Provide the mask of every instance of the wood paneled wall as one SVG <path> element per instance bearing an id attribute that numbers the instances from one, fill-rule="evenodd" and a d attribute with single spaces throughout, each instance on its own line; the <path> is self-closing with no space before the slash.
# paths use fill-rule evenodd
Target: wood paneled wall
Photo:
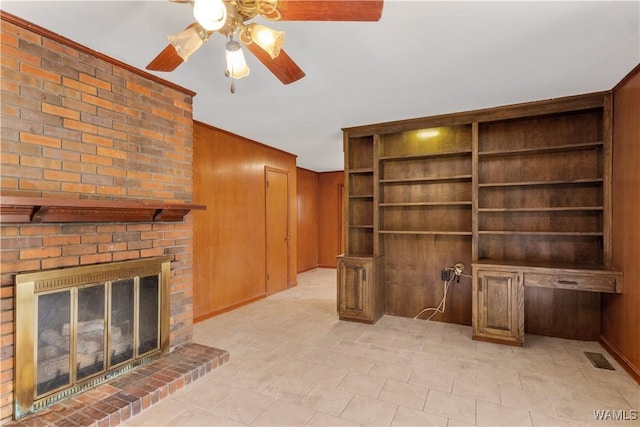
<path id="1" fill-rule="evenodd" d="M 342 220 L 341 189 L 344 184 L 344 171 L 318 173 L 298 167 L 298 269 L 298 273 L 319 267 L 328 268 L 337 268 L 336 256 L 342 253 L 342 241 L 341 232 Z"/>
<path id="2" fill-rule="evenodd" d="M 622 294 L 602 296 L 602 332 L 601 341 L 605 346 L 627 369 L 632 376 L 640 383 L 640 168 L 640 120 L 640 66 L 637 66 L 614 90 L 614 133 L 613 156 L 613 214 L 612 223 L 613 227 L 612 260 L 613 266 L 624 271 L 624 286 Z"/>
<path id="3" fill-rule="evenodd" d="M 265 166 L 289 172 L 289 230 L 290 234 L 288 286 L 296 285 L 297 251 L 296 156 L 199 122 L 194 122 L 193 136 L 194 154 L 194 203 L 207 205 L 207 210 L 194 213 L 194 319 L 198 321 L 266 296 L 265 287 L 266 252 L 265 229 Z"/>
<path id="4" fill-rule="evenodd" d="M 337 262 L 336 257 L 343 252 L 342 225 L 342 197 L 341 190 L 344 185 L 344 171 L 339 171 L 335 172 L 325 172 L 319 174 L 319 211 L 318 216 L 319 226 L 318 255 L 318 262 L 320 267 L 337 268 Z"/>
<path id="5" fill-rule="evenodd" d="M 297 269 L 298 273 L 318 267 L 319 227 L 319 174 L 302 168 L 297 168 L 297 185 L 298 243 L 298 264 Z"/>

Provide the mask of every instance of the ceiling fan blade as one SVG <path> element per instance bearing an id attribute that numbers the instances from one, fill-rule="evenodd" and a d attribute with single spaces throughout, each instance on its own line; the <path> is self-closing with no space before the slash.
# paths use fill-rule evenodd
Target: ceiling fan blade
<path id="1" fill-rule="evenodd" d="M 285 85 L 292 83 L 304 77 L 305 74 L 292 59 L 288 56 L 284 50 L 280 50 L 278 57 L 272 59 L 269 54 L 260 47 L 254 43 L 246 45 L 246 48 L 261 62 Z"/>
<path id="2" fill-rule="evenodd" d="M 377 21 L 381 18 L 384 0 L 279 0 L 277 3 L 277 8 L 280 12 L 281 16 L 280 20 L 287 21 Z M 264 17 L 268 19 L 278 19 L 277 14 L 265 14 Z"/>
<path id="3" fill-rule="evenodd" d="M 164 71 L 166 72 L 173 71 L 180 65 L 185 61 L 178 54 L 173 46 L 174 45 L 169 44 L 145 67 L 149 70 L 160 71 Z"/>

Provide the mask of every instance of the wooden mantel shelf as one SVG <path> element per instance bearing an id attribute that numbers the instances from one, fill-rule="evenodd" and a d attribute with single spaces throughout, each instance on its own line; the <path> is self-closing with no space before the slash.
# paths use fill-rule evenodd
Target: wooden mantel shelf
<path id="1" fill-rule="evenodd" d="M 4 224 L 27 223 L 94 223 L 117 222 L 174 222 L 181 221 L 192 210 L 205 210 L 207 206 L 190 204 L 174 204 L 140 201 L 81 200 L 56 198 L 18 197 L 0 197 L 0 222 Z"/>

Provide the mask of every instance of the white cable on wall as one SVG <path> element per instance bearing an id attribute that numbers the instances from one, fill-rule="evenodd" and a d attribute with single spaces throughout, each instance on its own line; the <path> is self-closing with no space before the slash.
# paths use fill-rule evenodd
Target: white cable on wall
<path id="1" fill-rule="evenodd" d="M 434 311 L 425 321 L 429 321 L 438 313 L 444 313 L 446 308 L 446 302 L 448 290 L 454 279 L 459 279 L 459 277 L 471 277 L 473 276 L 462 274 L 462 272 L 464 269 L 464 264 L 460 263 L 456 263 L 454 267 L 447 267 L 445 270 L 453 272 L 455 274 L 447 281 L 443 281 L 443 297 L 441 301 L 437 307 L 426 308 L 420 311 L 413 319 L 418 319 L 420 315 L 428 311 Z"/>

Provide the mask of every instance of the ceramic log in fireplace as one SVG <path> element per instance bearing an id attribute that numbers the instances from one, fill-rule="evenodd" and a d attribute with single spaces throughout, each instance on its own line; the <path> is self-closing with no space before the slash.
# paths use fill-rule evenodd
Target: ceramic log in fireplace
<path id="1" fill-rule="evenodd" d="M 136 366 L 155 359 L 169 349 L 169 286 L 170 264 L 169 256 L 130 261 L 118 262 L 16 275 L 16 363 L 15 418 L 20 417 L 45 407 L 63 398 L 99 384 Z"/>

